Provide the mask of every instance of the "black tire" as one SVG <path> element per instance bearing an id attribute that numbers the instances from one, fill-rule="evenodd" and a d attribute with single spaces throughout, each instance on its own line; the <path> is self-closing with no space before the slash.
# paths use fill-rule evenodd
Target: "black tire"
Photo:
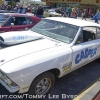
<path id="1" fill-rule="evenodd" d="M 30 95 L 44 95 L 45 93 L 45 95 L 49 93 L 51 92 L 49 91 L 51 91 L 53 87 L 55 82 L 55 78 L 53 74 L 50 72 L 47 72 L 43 73 L 36 77 L 35 80 L 34 79 L 30 87 L 29 92 Z M 50 85 L 47 90 L 44 91 L 44 93 L 39 93 L 41 94 L 37 93 L 36 92 L 36 88 L 37 84 L 41 83 L 44 78 L 44 80 L 48 79 L 50 82 L 50 84 L 48 85 Z M 43 89 L 43 86 L 40 87 L 42 87 Z M 39 86 L 40 86 L 40 85 L 39 84 Z M 44 88 L 45 86 L 46 87 L 45 85 Z"/>

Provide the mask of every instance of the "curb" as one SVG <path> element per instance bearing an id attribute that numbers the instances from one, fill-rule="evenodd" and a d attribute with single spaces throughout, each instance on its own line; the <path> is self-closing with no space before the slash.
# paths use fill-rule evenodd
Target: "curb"
<path id="1" fill-rule="evenodd" d="M 98 78 L 88 86 L 80 93 L 79 94 L 76 98 L 72 99 L 75 100 L 92 100 L 95 95 L 100 91 L 100 77 Z"/>

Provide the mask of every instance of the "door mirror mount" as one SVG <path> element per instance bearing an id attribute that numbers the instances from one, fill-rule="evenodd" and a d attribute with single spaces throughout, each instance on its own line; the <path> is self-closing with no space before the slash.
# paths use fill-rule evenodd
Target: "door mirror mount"
<path id="1" fill-rule="evenodd" d="M 76 44 L 78 44 L 82 43 L 82 38 L 83 37 L 79 36 L 76 42 Z"/>
<path id="2" fill-rule="evenodd" d="M 14 26 L 14 23 L 11 23 L 11 26 Z"/>

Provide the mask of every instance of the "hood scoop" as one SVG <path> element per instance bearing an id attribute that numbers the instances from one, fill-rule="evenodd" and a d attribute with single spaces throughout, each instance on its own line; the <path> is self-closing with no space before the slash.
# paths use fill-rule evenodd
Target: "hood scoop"
<path id="1" fill-rule="evenodd" d="M 9 32 L 0 34 L 0 43 L 3 44 L 8 45 L 12 45 L 26 42 L 32 41 L 43 38 L 43 36 L 39 34 L 34 33 L 36 32 L 26 31 L 18 32 L 20 31 L 16 32 Z"/>

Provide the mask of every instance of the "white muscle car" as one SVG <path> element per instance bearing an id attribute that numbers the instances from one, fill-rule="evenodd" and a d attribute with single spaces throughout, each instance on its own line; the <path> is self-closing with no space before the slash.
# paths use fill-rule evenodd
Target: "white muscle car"
<path id="1" fill-rule="evenodd" d="M 51 90 L 52 89 L 55 82 L 55 77 L 59 78 L 80 67 L 98 58 L 99 61 L 100 53 L 100 25 L 95 23 L 80 20 L 76 19 L 66 18 L 57 17 L 53 17 L 51 18 L 47 18 L 43 19 L 29 31 L 14 32 L 8 32 L 0 34 L 0 82 L 8 91 L 13 93 L 16 92 L 20 93 L 29 92 L 29 94 L 41 95 L 42 94 L 48 94 Z"/>

